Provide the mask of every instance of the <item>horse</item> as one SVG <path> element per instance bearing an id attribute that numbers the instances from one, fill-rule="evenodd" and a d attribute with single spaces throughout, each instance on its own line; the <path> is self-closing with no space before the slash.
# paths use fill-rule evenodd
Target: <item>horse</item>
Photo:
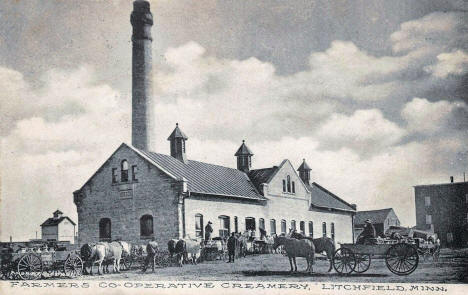
<path id="1" fill-rule="evenodd" d="M 93 246 L 90 246 L 87 244 L 91 249 L 86 263 L 90 263 L 91 265 L 90 275 L 92 275 L 92 271 L 94 263 L 98 263 L 98 274 L 101 275 L 101 269 L 103 261 L 109 259 L 113 260 L 113 271 L 119 273 L 120 271 L 120 261 L 122 256 L 123 250 L 121 243 L 117 242 L 113 242 L 109 243 L 105 242 L 100 242 Z M 90 250 L 83 249 L 84 245 L 81 250 L 86 252 Z"/>
<path id="2" fill-rule="evenodd" d="M 315 247 L 315 253 L 320 254 L 318 253 L 326 252 L 327 258 L 329 261 L 329 267 L 328 272 L 332 271 L 333 265 L 333 259 L 336 248 L 335 243 L 332 238 L 326 237 L 322 237 L 314 239 L 310 237 L 307 237 L 299 233 L 293 233 L 291 235 L 292 238 L 301 239 L 306 239 L 312 241 Z"/>
<path id="3" fill-rule="evenodd" d="M 191 261 L 193 264 L 197 264 L 197 254 L 199 254 L 201 250 L 202 243 L 196 240 L 195 240 L 187 238 L 185 239 L 181 239 L 177 242 L 175 246 L 175 250 L 174 254 L 176 254 L 177 259 L 179 267 L 182 267 L 183 263 L 182 265 L 184 258 L 187 262 L 189 253 L 191 256 Z"/>
<path id="4" fill-rule="evenodd" d="M 306 271 L 313 272 L 313 268 L 315 249 L 314 244 L 310 241 L 305 239 L 301 240 L 285 237 L 275 237 L 273 247 L 275 250 L 278 246 L 283 245 L 289 259 L 290 264 L 291 268 L 290 272 L 296 272 L 297 270 L 296 257 L 302 257 L 306 258 L 307 262 L 307 267 Z M 293 267 L 293 261 L 294 263 L 294 270 Z"/>
<path id="5" fill-rule="evenodd" d="M 175 252 L 175 246 L 178 241 L 178 239 L 172 239 L 170 240 L 169 240 L 167 244 L 168 246 L 168 250 L 171 258 L 172 258 Z"/>

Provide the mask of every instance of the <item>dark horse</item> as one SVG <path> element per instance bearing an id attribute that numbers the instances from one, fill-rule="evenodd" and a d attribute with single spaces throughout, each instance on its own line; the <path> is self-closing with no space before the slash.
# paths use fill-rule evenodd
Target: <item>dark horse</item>
<path id="1" fill-rule="evenodd" d="M 333 257 L 336 249 L 334 241 L 331 238 L 327 237 L 322 237 L 314 239 L 303 235 L 300 233 L 293 232 L 291 235 L 291 238 L 300 239 L 306 239 L 312 241 L 315 247 L 315 253 L 319 253 L 326 252 L 328 260 L 329 260 L 329 267 L 328 272 L 332 271 L 333 265 Z"/>

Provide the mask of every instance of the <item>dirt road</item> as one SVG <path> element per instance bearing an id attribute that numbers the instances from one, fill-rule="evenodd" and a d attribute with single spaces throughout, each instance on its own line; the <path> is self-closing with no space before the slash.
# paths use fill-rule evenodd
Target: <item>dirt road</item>
<path id="1" fill-rule="evenodd" d="M 298 273 L 289 274 L 289 263 L 288 258 L 278 254 L 254 255 L 239 259 L 234 263 L 228 263 L 220 261 L 203 262 L 197 265 L 186 265 L 179 267 L 158 268 L 153 272 L 142 273 L 138 268 L 116 274 L 97 275 L 91 276 L 83 276 L 82 279 L 89 280 L 188 280 L 219 280 L 280 281 L 313 282 L 325 281 L 330 282 L 370 282 L 379 283 L 383 282 L 400 283 L 468 283 L 468 250 L 462 251 L 445 251 L 437 263 L 431 260 L 426 262 L 421 261 L 417 269 L 411 274 L 407 276 L 398 276 L 390 272 L 382 259 L 376 259 L 372 261 L 370 269 L 362 274 L 352 274 L 348 276 L 340 276 L 333 270 L 328 274 L 328 260 L 317 260 L 314 266 L 314 273 L 310 274 L 304 272 L 306 265 L 305 259 L 297 258 Z"/>

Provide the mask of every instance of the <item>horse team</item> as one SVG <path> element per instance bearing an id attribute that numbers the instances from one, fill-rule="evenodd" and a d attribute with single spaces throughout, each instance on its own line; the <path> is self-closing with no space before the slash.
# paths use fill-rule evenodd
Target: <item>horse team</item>
<path id="1" fill-rule="evenodd" d="M 332 262 L 335 251 L 335 242 L 330 238 L 326 237 L 315 239 L 309 238 L 296 233 L 292 233 L 285 236 L 273 236 L 273 249 L 277 249 L 281 245 L 283 248 L 286 256 L 288 256 L 291 268 L 290 272 L 297 272 L 296 257 L 302 257 L 306 259 L 307 263 L 307 272 L 313 272 L 313 267 L 315 254 L 325 252 L 329 261 L 329 266 L 328 273 L 332 268 Z M 143 246 L 133 245 L 125 241 L 114 241 L 112 242 L 101 242 L 94 244 L 84 244 L 81 248 L 80 253 L 85 265 L 85 273 L 87 273 L 86 267 L 90 268 L 89 274 L 93 274 L 92 270 L 94 265 L 98 264 L 98 274 L 109 270 L 104 268 L 104 263 L 108 266 L 110 261 L 112 263 L 114 272 L 120 272 L 120 265 L 123 257 L 132 255 L 132 251 L 141 250 Z M 197 264 L 197 259 L 200 257 L 204 242 L 199 240 L 188 238 L 182 239 L 171 239 L 167 244 L 169 254 L 171 258 L 175 256 L 178 266 L 182 266 L 184 262 L 189 262 L 193 264 Z M 159 246 L 154 240 L 147 242 L 146 249 L 147 256 L 142 270 L 145 271 L 151 265 L 154 273 L 156 255 L 159 250 Z M 245 240 L 240 237 L 238 239 L 240 249 L 245 249 Z"/>

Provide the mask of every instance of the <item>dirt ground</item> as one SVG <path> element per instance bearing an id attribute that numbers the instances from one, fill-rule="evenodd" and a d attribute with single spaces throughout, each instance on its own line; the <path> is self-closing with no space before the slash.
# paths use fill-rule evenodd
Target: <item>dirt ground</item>
<path id="1" fill-rule="evenodd" d="M 348 276 L 339 275 L 333 270 L 328 274 L 328 261 L 322 259 L 316 260 L 314 267 L 314 273 L 310 274 L 305 272 L 306 262 L 304 258 L 297 258 L 298 272 L 293 274 L 289 273 L 289 263 L 288 258 L 279 254 L 250 255 L 245 258 L 237 259 L 235 263 L 228 263 L 221 261 L 209 261 L 194 265 L 185 265 L 181 267 L 156 268 L 154 273 L 150 270 L 144 274 L 140 269 L 133 269 L 116 274 L 112 273 L 104 275 L 82 276 L 81 279 L 90 280 L 170 280 L 200 280 L 249 281 L 282 281 L 309 282 L 313 281 L 340 282 L 367 282 L 380 283 L 384 282 L 397 283 L 468 283 L 468 249 L 454 251 L 444 249 L 438 262 L 434 262 L 431 257 L 426 261 L 421 260 L 417 269 L 411 274 L 407 276 L 399 276 L 392 273 L 388 270 L 383 259 L 372 260 L 371 266 L 368 271 L 362 274 L 352 274 Z"/>

